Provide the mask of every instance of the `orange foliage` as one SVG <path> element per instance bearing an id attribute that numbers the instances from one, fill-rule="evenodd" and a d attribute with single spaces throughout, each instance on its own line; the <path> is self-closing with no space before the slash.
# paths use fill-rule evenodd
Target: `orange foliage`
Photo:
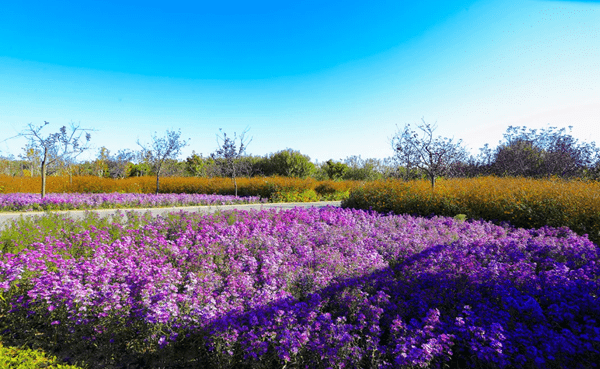
<path id="1" fill-rule="evenodd" d="M 280 198 L 294 199 L 295 194 L 305 194 L 310 190 L 314 191 L 319 199 L 338 200 L 348 195 L 348 190 L 359 186 L 361 182 L 355 181 L 334 182 L 330 181 L 320 181 L 310 178 L 304 179 L 284 177 L 253 177 L 253 178 L 237 178 L 239 196 L 258 196 L 271 199 L 276 192 Z M 103 178 L 91 176 L 74 176 L 71 180 L 67 177 L 53 177 L 47 177 L 46 193 L 109 193 L 113 192 L 136 193 L 154 193 L 156 184 L 156 177 L 149 176 L 120 179 Z M 192 193 L 234 195 L 234 190 L 233 182 L 228 178 L 169 177 L 162 177 L 160 181 L 160 193 Z M 18 177 L 0 176 L 0 192 L 9 193 L 40 193 L 41 183 L 40 177 Z M 307 199 L 314 199 L 314 196 L 299 196 L 296 201 Z"/>
<path id="2" fill-rule="evenodd" d="M 538 228 L 547 225 L 555 227 L 567 226 L 579 234 L 588 234 L 590 239 L 598 244 L 600 240 L 600 182 L 575 180 L 515 178 L 480 177 L 469 179 L 462 178 L 450 179 L 440 179 L 433 194 L 429 182 L 424 180 L 411 181 L 407 182 L 395 180 L 370 182 L 361 187 L 351 191 L 349 198 L 343 202 L 343 206 L 402 214 L 455 216 L 464 213 L 468 218 L 510 222 L 514 226 L 526 228 Z"/>

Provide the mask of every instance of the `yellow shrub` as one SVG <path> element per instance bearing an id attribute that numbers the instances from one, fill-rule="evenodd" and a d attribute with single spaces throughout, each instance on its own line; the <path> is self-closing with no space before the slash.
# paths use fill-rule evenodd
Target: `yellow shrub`
<path id="1" fill-rule="evenodd" d="M 357 181 L 334 182 L 330 181 L 320 181 L 310 178 L 305 179 L 282 177 L 255 177 L 251 178 L 237 178 L 238 196 L 259 196 L 274 200 L 274 193 L 280 193 L 279 198 L 283 198 L 281 194 L 288 192 L 306 193 L 311 190 L 315 195 L 294 196 L 304 201 L 331 200 L 339 200 L 348 196 L 349 189 L 357 187 L 361 184 Z M 137 193 L 154 193 L 156 186 L 156 177 L 150 176 L 117 179 L 103 178 L 92 176 L 58 177 L 52 176 L 47 178 L 46 193 L 107 193 L 114 192 Z M 233 195 L 235 191 L 233 181 L 229 178 L 168 177 L 160 177 L 160 193 L 195 193 Z M 13 193 L 17 192 L 36 193 L 40 192 L 41 186 L 41 177 L 18 177 L 0 176 L 0 188 L 5 193 Z"/>
<path id="2" fill-rule="evenodd" d="M 343 206 L 364 209 L 371 209 L 385 213 L 390 212 L 402 214 L 455 216 L 462 213 L 472 219 L 484 219 L 498 222 L 508 221 L 515 226 L 526 228 L 538 228 L 547 225 L 555 227 L 566 226 L 580 234 L 588 234 L 590 239 L 598 244 L 600 240 L 600 183 L 588 181 L 552 179 L 546 180 L 519 178 L 480 177 L 469 179 L 442 179 L 437 182 L 433 195 L 428 181 L 420 180 L 407 182 L 392 180 L 371 182 L 351 191 L 348 199 L 343 202 Z"/>

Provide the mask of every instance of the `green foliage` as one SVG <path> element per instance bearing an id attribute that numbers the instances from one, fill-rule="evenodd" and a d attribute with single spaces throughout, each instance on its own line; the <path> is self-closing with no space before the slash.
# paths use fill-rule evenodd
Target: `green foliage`
<path id="1" fill-rule="evenodd" d="M 187 157 L 184 166 L 184 175 L 186 176 L 208 178 L 213 177 L 226 176 L 226 173 L 222 169 L 225 160 L 221 158 L 214 159 L 213 157 L 204 157 L 193 152 L 191 156 Z M 241 170 L 237 174 L 240 176 L 254 176 L 262 174 L 263 163 L 266 159 L 259 156 L 248 156 L 242 156 L 236 159 L 238 166 Z"/>
<path id="2" fill-rule="evenodd" d="M 55 357 L 47 354 L 40 350 L 35 350 L 25 347 L 5 347 L 0 341 L 0 368 L 7 368 L 36 369 L 40 368 L 53 369 L 76 369 L 81 367 L 59 363 L 59 360 Z"/>
<path id="3" fill-rule="evenodd" d="M 316 170 L 315 165 L 310 161 L 310 157 L 304 155 L 297 151 L 290 149 L 286 149 L 270 155 L 264 169 L 265 173 L 264 174 L 269 176 L 276 175 L 290 177 L 305 178 L 312 175 Z"/>
<path id="4" fill-rule="evenodd" d="M 382 164 L 378 159 L 362 159 L 361 156 L 352 156 L 345 159 L 345 165 L 349 168 L 345 172 L 343 178 L 345 180 L 369 181 L 383 179 L 383 175 L 381 170 Z"/>
<path id="5" fill-rule="evenodd" d="M 315 202 L 320 200 L 320 198 L 314 190 L 310 189 L 304 190 L 296 190 L 278 191 L 274 193 L 271 199 L 272 202 Z"/>
<path id="6" fill-rule="evenodd" d="M 456 214 L 458 215 L 454 216 L 454 219 L 461 221 L 465 221 L 467 218 L 466 214 Z"/>
<path id="7" fill-rule="evenodd" d="M 0 175 L 13 176 L 22 175 L 24 168 L 28 167 L 29 163 L 23 160 L 15 160 L 15 158 L 11 156 L 7 157 L 0 156 Z"/>
<path id="8" fill-rule="evenodd" d="M 152 170 L 150 164 L 142 162 L 137 164 L 132 164 L 129 170 L 129 177 L 135 177 L 146 176 L 155 174 Z"/>
<path id="9" fill-rule="evenodd" d="M 321 201 L 339 201 L 348 198 L 349 194 L 349 187 L 343 185 L 343 182 L 339 182 L 323 182 L 315 187 L 315 191 L 320 197 Z"/>
<path id="10" fill-rule="evenodd" d="M 321 167 L 326 173 L 329 179 L 334 180 L 342 180 L 346 174 L 350 169 L 346 164 L 339 162 L 335 162 L 330 159 Z"/>
<path id="11" fill-rule="evenodd" d="M 151 217 L 149 212 L 142 215 L 133 211 L 125 213 L 119 211 L 114 215 L 102 218 L 96 212 L 86 212 L 84 218 L 76 221 L 65 215 L 48 213 L 43 216 L 24 217 L 14 220 L 0 231 L 0 253 L 17 253 L 28 247 L 33 243 L 45 241 L 46 237 L 64 239 L 66 245 L 71 246 L 65 249 L 72 257 L 77 258 L 85 256 L 87 249 L 81 247 L 82 243 L 82 237 L 89 237 L 94 240 L 99 239 L 99 230 L 106 229 L 111 237 L 107 242 L 111 242 L 124 235 L 122 225 L 126 222 L 135 227 L 139 227 L 148 223 Z"/>
<path id="12" fill-rule="evenodd" d="M 208 164 L 206 159 L 202 157 L 202 154 L 198 155 L 193 151 L 191 156 L 187 157 L 185 163 L 185 170 L 186 174 L 190 176 L 201 177 L 207 177 L 207 164 Z"/>
<path id="13" fill-rule="evenodd" d="M 316 165 L 315 167 L 315 171 L 312 175 L 312 179 L 313 178 L 318 181 L 324 181 L 329 180 L 329 177 L 323 168 L 322 165 Z"/>

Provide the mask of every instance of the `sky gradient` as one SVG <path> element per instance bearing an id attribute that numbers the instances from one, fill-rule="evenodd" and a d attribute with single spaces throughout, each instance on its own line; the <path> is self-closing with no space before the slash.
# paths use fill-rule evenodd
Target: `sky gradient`
<path id="1" fill-rule="evenodd" d="M 29 124 L 52 123 L 43 130 L 48 134 L 71 122 L 93 129 L 91 142 L 96 149 L 87 156 L 93 158 L 102 145 L 112 150 L 139 149 L 135 141 L 149 142 L 154 131 L 161 135 L 168 129 L 179 129 L 190 142 L 180 159 L 194 151 L 207 155 L 217 148 L 216 135 L 220 127 L 230 135 L 250 127 L 248 153 L 260 156 L 290 147 L 320 162 L 359 154 L 364 158 L 384 158 L 394 154 L 388 142 L 399 126 L 421 124 L 421 118 L 438 125 L 437 134 L 462 140 L 474 153 L 486 143 L 496 146 L 509 125 L 535 128 L 573 126 L 573 135 L 581 140 L 600 142 L 600 1 L 398 1 L 353 1 L 253 2 L 133 2 L 91 1 L 80 4 L 64 1 L 38 3 L 9 2 L 0 6 L 0 141 L 16 135 Z M 0 154 L 21 154 L 25 141 L 18 138 L 0 143 Z"/>

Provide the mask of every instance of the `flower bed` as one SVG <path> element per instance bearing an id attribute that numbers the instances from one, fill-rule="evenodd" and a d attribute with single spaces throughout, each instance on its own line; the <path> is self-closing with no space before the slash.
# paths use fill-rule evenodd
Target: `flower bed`
<path id="1" fill-rule="evenodd" d="M 239 197 L 224 195 L 186 194 L 158 194 L 124 193 L 89 194 L 81 193 L 51 193 L 42 198 L 39 194 L 25 193 L 12 193 L 10 194 L 0 194 L 0 211 L 28 211 L 51 210 L 91 209 L 114 208 L 131 208 L 209 205 L 226 205 L 267 202 L 265 200 L 261 201 L 260 197 Z"/>
<path id="2" fill-rule="evenodd" d="M 180 213 L 164 218 L 137 218 L 132 214 L 104 224 L 80 226 L 46 235 L 30 225 L 11 232 L 28 232 L 37 242 L 5 250 L 0 262 L 0 331 L 4 341 L 45 343 L 63 357 L 85 357 L 89 366 L 120 365 L 199 367 L 362 367 L 379 368 L 420 367 L 545 368 L 587 368 L 600 361 L 599 247 L 565 228 L 529 230 L 505 228 L 481 221 L 465 222 L 443 217 L 385 216 L 364 211 L 330 208 L 226 212 L 210 215 Z"/>

